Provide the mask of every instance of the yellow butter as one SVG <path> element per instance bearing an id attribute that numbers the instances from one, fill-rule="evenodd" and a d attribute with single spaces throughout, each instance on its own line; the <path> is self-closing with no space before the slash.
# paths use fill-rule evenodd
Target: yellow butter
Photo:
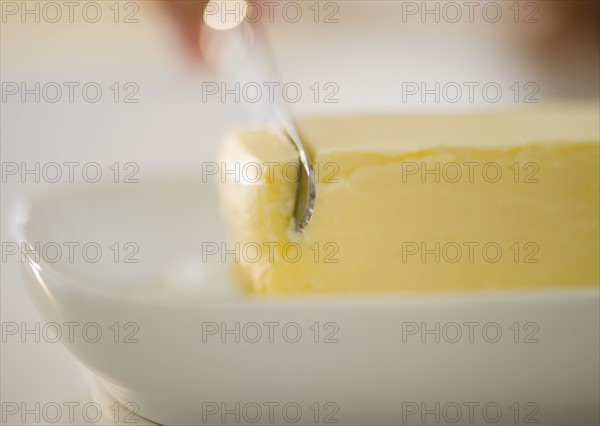
<path id="1" fill-rule="evenodd" d="M 317 197 L 314 215 L 304 234 L 296 234 L 290 226 L 295 195 L 296 150 L 273 129 L 238 129 L 227 137 L 220 150 L 221 165 L 231 173 L 220 176 L 220 194 L 234 244 L 240 252 L 237 261 L 239 274 L 249 291 L 263 293 L 408 291 L 431 292 L 494 289 L 594 286 L 600 282 L 599 221 L 599 157 L 600 126 L 598 104 L 524 108 L 509 112 L 447 116 L 354 116 L 301 120 L 300 130 L 317 168 Z"/>

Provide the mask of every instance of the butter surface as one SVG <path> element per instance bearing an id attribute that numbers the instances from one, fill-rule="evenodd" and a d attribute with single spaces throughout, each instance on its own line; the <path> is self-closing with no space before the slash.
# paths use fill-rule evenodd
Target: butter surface
<path id="1" fill-rule="evenodd" d="M 502 113 L 446 116 L 357 116 L 310 119 L 299 122 L 301 133 L 317 169 L 317 197 L 314 215 L 304 234 L 296 234 L 290 226 L 296 188 L 293 165 L 297 161 L 295 149 L 272 129 L 239 129 L 228 136 L 221 147 L 220 160 L 228 170 L 242 170 L 246 164 L 261 168 L 261 173 L 222 176 L 219 189 L 234 243 L 239 243 L 241 252 L 236 267 L 249 291 L 263 293 L 404 291 L 425 292 L 521 288 L 593 286 L 600 282 L 599 216 L 600 122 L 598 105 L 569 105 L 549 108 L 539 106 Z"/>

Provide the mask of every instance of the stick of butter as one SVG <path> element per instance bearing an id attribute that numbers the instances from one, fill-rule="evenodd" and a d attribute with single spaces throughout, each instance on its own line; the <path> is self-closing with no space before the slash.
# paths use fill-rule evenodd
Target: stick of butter
<path id="1" fill-rule="evenodd" d="M 303 233 L 297 234 L 292 224 L 298 165 L 296 149 L 273 129 L 239 129 L 227 136 L 220 149 L 221 178 L 219 184 L 222 203 L 231 233 L 238 273 L 247 289 L 256 293 L 316 293 L 400 291 L 417 293 L 499 289 L 595 286 L 600 282 L 599 221 L 600 113 L 596 105 L 537 106 L 508 112 L 467 115 L 427 116 L 354 116 L 300 120 L 299 127 L 317 171 L 317 198 L 313 218 Z"/>

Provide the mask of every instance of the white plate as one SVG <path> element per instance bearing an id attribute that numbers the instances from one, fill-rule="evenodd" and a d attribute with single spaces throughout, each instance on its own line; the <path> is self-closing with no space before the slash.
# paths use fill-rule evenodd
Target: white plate
<path id="1" fill-rule="evenodd" d="M 275 298 L 252 297 L 238 294 L 218 256 L 202 260 L 202 242 L 226 242 L 212 185 L 189 181 L 126 185 L 54 195 L 22 205 L 12 215 L 12 230 L 19 241 L 43 252 L 27 254 L 24 263 L 29 291 L 48 322 L 46 333 L 59 329 L 66 347 L 99 378 L 112 395 L 140 415 L 162 424 L 301 424 L 325 423 L 336 419 L 341 424 L 489 424 L 511 424 L 537 420 L 543 424 L 599 424 L 599 288 L 558 291 L 489 293 L 417 297 L 394 295 Z M 62 258 L 53 263 L 57 246 L 62 246 Z M 93 263 L 97 246 L 103 250 L 98 262 Z M 69 260 L 68 243 L 73 247 L 73 258 Z M 87 243 L 86 259 L 81 251 Z"/>

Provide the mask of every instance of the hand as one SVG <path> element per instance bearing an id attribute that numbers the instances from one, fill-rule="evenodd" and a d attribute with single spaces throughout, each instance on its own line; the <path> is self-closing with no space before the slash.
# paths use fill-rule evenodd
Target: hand
<path id="1" fill-rule="evenodd" d="M 187 0 L 163 0 L 163 6 L 174 19 L 186 49 L 195 60 L 201 58 L 200 37 L 200 30 L 203 23 L 203 16 L 207 1 Z"/>

